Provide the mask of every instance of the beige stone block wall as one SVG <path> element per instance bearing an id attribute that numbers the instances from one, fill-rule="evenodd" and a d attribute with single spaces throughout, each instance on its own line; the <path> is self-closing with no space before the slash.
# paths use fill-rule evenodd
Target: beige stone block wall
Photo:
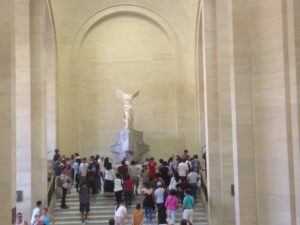
<path id="1" fill-rule="evenodd" d="M 291 111 L 293 116 L 292 115 L 293 138 L 293 156 L 292 160 L 294 169 L 294 178 L 295 202 L 296 224 L 299 225 L 300 223 L 300 164 L 299 135 L 299 130 L 300 124 L 299 120 L 300 116 L 300 107 L 299 103 L 300 95 L 300 53 L 300 2 L 295 0 L 288 5 L 289 13 L 293 15 L 292 20 L 293 21 L 289 21 L 289 24 L 292 24 L 291 27 L 294 27 L 294 40 L 292 40 L 295 45 L 290 46 L 295 49 L 295 61 L 293 66 L 295 66 L 295 70 L 294 77 L 290 80 L 292 80 L 292 88 L 294 96 L 293 102 L 292 100 L 293 106 Z"/>
<path id="2" fill-rule="evenodd" d="M 13 115 L 14 111 L 13 98 L 12 92 L 13 90 L 13 66 L 12 62 L 13 56 L 11 49 L 13 45 L 13 35 L 12 28 L 14 20 L 9 17 L 13 12 L 13 2 L 9 0 L 1 0 L 0 3 L 1 4 L 0 13 L 1 18 L 0 23 L 0 34 L 1 38 L 0 47 L 0 91 L 0 115 L 1 119 L 0 128 L 0 142 L 1 146 L 0 157 L 0 166 L 2 173 L 0 197 L 1 201 L 4 203 L 0 211 L 1 224 L 11 224 L 12 209 L 16 207 L 15 198 L 15 162 L 16 156 L 15 158 L 14 132 L 15 134 L 14 124 L 15 120 Z"/>
<path id="3" fill-rule="evenodd" d="M 135 120 L 135 128 L 144 132 L 144 139 L 151 149 L 150 155 L 155 155 L 159 157 L 168 157 L 172 152 L 179 153 L 185 148 L 189 148 L 192 154 L 199 151 L 199 130 L 197 126 L 197 100 L 195 84 L 195 30 L 187 28 L 186 24 L 195 27 L 198 1 L 193 1 L 188 5 L 180 2 L 174 5 L 172 1 L 164 1 L 163 5 L 152 1 L 144 1 L 142 5 L 140 1 L 90 1 L 88 5 L 80 1 L 51 1 L 52 10 L 57 38 L 58 62 L 58 144 L 61 151 L 69 154 L 79 151 L 83 156 L 98 153 L 105 155 L 110 155 L 109 146 L 115 143 L 116 133 L 123 127 L 122 120 L 122 103 L 114 96 L 115 90 L 119 88 L 131 94 L 136 90 L 141 90 L 140 96 L 134 100 Z M 76 17 L 71 17 L 72 13 L 76 13 Z M 182 15 L 179 20 L 177 12 Z"/>
<path id="4" fill-rule="evenodd" d="M 34 206 L 37 200 L 41 200 L 46 206 L 47 200 L 47 163 L 40 163 L 47 161 L 47 138 L 46 127 L 47 123 L 46 116 L 47 111 L 46 103 L 47 105 L 46 98 L 47 93 L 46 91 L 47 83 L 45 69 L 47 62 L 45 56 L 45 51 L 44 47 L 45 39 L 42 37 L 45 37 L 46 17 L 47 8 L 46 1 L 32 0 L 30 3 L 30 57 L 31 62 L 30 64 L 31 76 L 31 129 L 32 136 L 31 157 L 31 174 L 32 180 L 31 184 L 32 188 L 32 192 L 31 205 Z M 51 35 L 50 31 L 48 35 Z"/>
<path id="5" fill-rule="evenodd" d="M 288 55 L 288 41 L 286 28 L 288 30 L 286 4 L 281 1 L 254 1 L 252 5 L 251 28 L 251 46 L 253 97 L 255 128 L 254 127 L 255 141 L 256 169 L 258 217 L 258 224 L 294 224 L 295 220 L 294 188 L 293 185 L 294 179 L 293 170 L 291 167 L 291 134 L 290 105 L 291 97 L 289 92 L 290 88 L 289 80 L 291 75 L 289 69 L 289 62 L 291 59 Z M 278 178 L 281 180 L 278 184 Z"/>
<path id="6" fill-rule="evenodd" d="M 16 187 L 17 191 L 22 191 L 23 195 L 23 200 L 17 203 L 17 212 L 22 212 L 26 218 L 30 215 L 31 211 L 32 188 L 31 183 L 31 170 L 32 166 L 31 161 L 32 158 L 31 153 L 32 142 L 31 121 L 31 72 L 30 65 L 31 61 L 30 54 L 30 4 L 29 0 L 23 1 L 15 1 L 15 7 L 14 14 L 15 22 L 13 27 L 14 31 L 15 76 L 15 90 L 16 132 L 16 152 L 17 158 L 23 159 L 25 160 L 19 160 L 16 164 Z"/>
<path id="7" fill-rule="evenodd" d="M 235 196 L 235 212 L 236 224 L 250 225 L 257 224 L 257 205 L 256 178 L 254 138 L 254 131 L 253 100 L 251 61 L 251 45 L 250 30 L 251 2 L 242 0 L 232 0 L 233 7 L 232 22 L 233 22 L 234 66 L 234 72 L 231 77 L 233 109 L 233 119 L 232 123 L 233 127 L 233 150 L 234 172 Z"/>

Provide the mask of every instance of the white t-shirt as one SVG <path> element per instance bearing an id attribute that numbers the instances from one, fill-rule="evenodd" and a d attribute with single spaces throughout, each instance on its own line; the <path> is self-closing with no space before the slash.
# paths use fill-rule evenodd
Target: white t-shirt
<path id="1" fill-rule="evenodd" d="M 124 205 L 120 205 L 116 211 L 115 212 L 115 216 L 118 217 L 126 217 L 127 215 L 127 209 Z"/>
<path id="2" fill-rule="evenodd" d="M 182 177 L 185 176 L 187 176 L 189 168 L 187 164 L 184 162 L 180 162 L 182 163 L 179 163 L 177 168 L 178 172 L 178 175 Z"/>
<path id="3" fill-rule="evenodd" d="M 80 166 L 79 170 L 80 172 L 80 176 L 81 176 L 85 177 L 87 174 L 88 169 L 89 165 L 88 163 L 81 163 Z"/>
<path id="4" fill-rule="evenodd" d="M 120 191 L 123 190 L 122 185 L 122 180 L 120 178 L 116 178 L 114 181 L 114 192 Z"/>
<path id="5" fill-rule="evenodd" d="M 156 189 L 154 193 L 155 197 L 155 202 L 158 204 L 164 203 L 164 190 L 165 192 L 164 188 L 160 187 Z"/>
<path id="6" fill-rule="evenodd" d="M 105 168 L 105 178 L 103 179 L 113 181 L 115 178 L 115 174 L 113 169 L 107 170 Z"/>
<path id="7" fill-rule="evenodd" d="M 36 222 L 39 216 L 40 216 L 40 212 L 41 212 L 40 208 L 36 207 L 37 208 L 34 208 L 32 213 L 31 224 L 34 224 L 35 220 Z"/>
<path id="8" fill-rule="evenodd" d="M 135 165 L 133 165 L 129 167 L 129 171 L 131 178 L 137 178 L 139 175 L 139 168 Z"/>

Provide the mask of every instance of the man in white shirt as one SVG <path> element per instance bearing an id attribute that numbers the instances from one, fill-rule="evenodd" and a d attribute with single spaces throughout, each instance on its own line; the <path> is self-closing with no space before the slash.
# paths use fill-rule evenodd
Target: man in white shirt
<path id="1" fill-rule="evenodd" d="M 186 162 L 181 160 L 177 167 L 178 175 L 180 176 L 181 180 L 186 180 L 187 175 L 189 170 L 189 168 Z"/>
<path id="2" fill-rule="evenodd" d="M 129 171 L 130 177 L 133 182 L 135 186 L 135 195 L 138 195 L 139 181 L 139 177 L 140 173 L 139 169 L 136 164 L 134 160 L 131 163 L 130 168 L 129 166 Z"/>
<path id="3" fill-rule="evenodd" d="M 83 158 L 83 162 L 80 165 L 79 171 L 80 175 L 80 183 L 84 182 L 82 181 L 87 181 L 87 179 L 86 178 L 89 166 L 88 162 L 87 164 L 87 159 L 85 158 Z"/>
<path id="4" fill-rule="evenodd" d="M 162 186 L 162 184 L 159 180 L 159 182 L 157 182 L 157 188 L 154 193 L 155 198 L 155 202 L 157 206 L 158 210 L 163 210 L 164 202 L 164 198 L 165 190 Z"/>
<path id="5" fill-rule="evenodd" d="M 37 224 L 37 222 L 41 214 L 42 204 L 42 200 L 41 202 L 40 200 L 36 202 L 36 207 L 35 207 L 32 212 L 31 223 L 29 224 L 33 225 Z"/>

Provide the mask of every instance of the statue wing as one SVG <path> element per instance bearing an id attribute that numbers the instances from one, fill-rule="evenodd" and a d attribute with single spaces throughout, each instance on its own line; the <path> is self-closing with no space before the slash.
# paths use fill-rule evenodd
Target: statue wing
<path id="1" fill-rule="evenodd" d="M 118 89 L 117 89 L 115 93 L 116 97 L 119 98 L 123 99 L 125 95 L 125 94 L 122 90 Z"/>
<path id="2" fill-rule="evenodd" d="M 140 90 L 136 91 L 132 96 L 132 99 L 138 96 L 140 92 Z"/>

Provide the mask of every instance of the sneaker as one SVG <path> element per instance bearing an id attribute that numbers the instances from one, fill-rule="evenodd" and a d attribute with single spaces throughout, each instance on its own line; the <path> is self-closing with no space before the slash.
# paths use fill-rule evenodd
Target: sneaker
<path id="1" fill-rule="evenodd" d="M 88 223 L 88 221 L 89 220 L 85 219 L 85 223 Z"/>

